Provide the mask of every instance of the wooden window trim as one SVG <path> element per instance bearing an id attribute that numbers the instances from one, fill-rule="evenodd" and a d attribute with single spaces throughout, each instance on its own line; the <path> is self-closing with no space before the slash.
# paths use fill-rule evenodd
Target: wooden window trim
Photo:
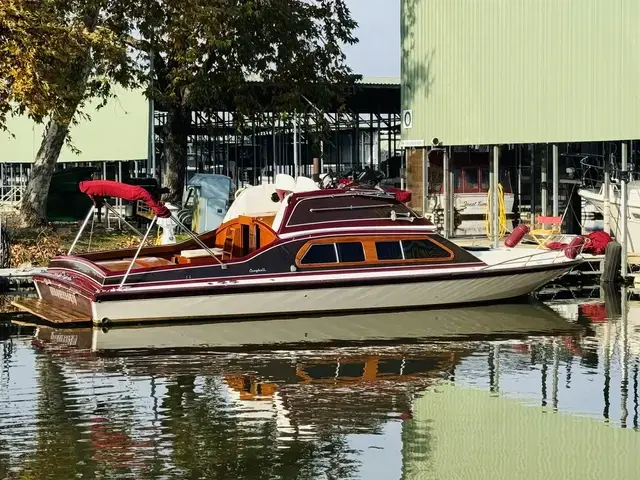
<path id="1" fill-rule="evenodd" d="M 438 241 L 428 236 L 422 235 L 410 235 L 369 236 L 365 237 L 359 236 L 332 237 L 310 240 L 301 247 L 296 256 L 295 261 L 296 266 L 301 269 L 334 267 L 370 266 L 375 265 L 428 263 L 437 262 L 448 262 L 454 260 L 455 256 L 453 251 Z M 402 240 L 422 240 L 429 241 L 449 253 L 448 257 L 413 259 L 404 259 L 404 248 L 400 245 L 403 259 L 378 260 L 375 244 L 377 242 L 398 241 L 402 242 Z M 342 262 L 310 264 L 302 264 L 301 260 L 312 245 L 321 244 L 352 243 L 350 242 L 358 242 L 362 244 L 365 256 L 365 261 L 361 262 Z M 336 251 L 336 260 L 339 260 L 339 256 Z"/>
<path id="2" fill-rule="evenodd" d="M 401 262 L 405 260 L 404 251 L 402 247 L 401 240 L 397 239 L 385 239 L 383 240 L 379 239 L 373 241 L 373 249 L 375 253 L 376 262 Z M 376 244 L 378 243 L 398 243 L 400 247 L 400 250 L 402 258 L 398 259 L 379 259 L 377 255 L 377 251 Z"/>
<path id="3" fill-rule="evenodd" d="M 295 259 L 295 263 L 298 268 L 318 268 L 325 267 L 348 266 L 360 266 L 370 264 L 369 257 L 365 244 L 366 240 L 359 236 L 355 236 L 351 237 L 331 237 L 313 240 L 311 240 L 302 246 L 298 252 Z M 302 259 L 311 247 L 311 246 L 318 244 L 334 244 L 334 249 L 336 253 L 336 258 L 337 262 L 329 263 L 305 264 L 301 263 Z M 365 260 L 358 262 L 340 262 L 336 243 L 361 243 L 365 256 Z"/>
<path id="4" fill-rule="evenodd" d="M 377 259 L 377 252 L 375 256 L 376 262 L 374 263 L 383 264 L 397 263 L 404 264 L 408 264 L 429 262 L 435 262 L 452 261 L 455 257 L 454 252 L 444 245 L 430 237 L 420 236 L 396 235 L 398 236 L 392 236 L 381 239 L 373 240 L 373 249 L 375 253 L 375 242 L 398 241 L 402 242 L 402 240 L 423 240 L 428 241 L 443 249 L 445 251 L 449 253 L 448 257 L 427 258 L 415 259 L 404 259 L 404 249 L 401 244 L 403 259 L 381 260 Z"/>
<path id="5" fill-rule="evenodd" d="M 334 242 L 310 242 L 302 255 L 298 259 L 298 254 L 296 257 L 296 263 L 299 267 L 304 268 L 313 268 L 319 266 L 334 266 L 339 265 L 338 253 Z M 322 245 L 333 244 L 335 245 L 333 249 L 335 256 L 336 262 L 317 263 L 303 264 L 302 261 L 307 253 L 310 251 L 313 246 L 318 245 Z"/>

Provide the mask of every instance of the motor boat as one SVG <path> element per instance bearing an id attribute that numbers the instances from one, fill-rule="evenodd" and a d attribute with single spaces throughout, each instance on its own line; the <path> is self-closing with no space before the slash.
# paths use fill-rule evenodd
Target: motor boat
<path id="1" fill-rule="evenodd" d="M 142 188 L 104 180 L 82 181 L 79 187 L 94 203 L 67 255 L 54 256 L 46 272 L 32 277 L 39 297 L 19 300 L 15 305 L 55 324 L 92 322 L 96 324 L 203 319 L 232 320 L 264 317 L 410 309 L 409 308 L 485 303 L 525 296 L 584 261 L 576 249 L 550 251 L 514 248 L 462 247 L 438 234 L 433 224 L 413 211 L 393 193 L 377 188 L 314 189 L 295 192 L 297 181 L 274 192 L 268 205 L 231 206 L 223 224 L 215 230 L 197 235 L 185 227 L 168 208 Z M 73 249 L 95 211 L 108 197 L 145 202 L 155 213 L 138 248 L 74 254 Z M 177 244 L 144 246 L 158 218 L 170 218 L 191 235 L 190 239 Z M 272 217 L 263 210 L 277 210 Z M 249 193 L 239 194 L 236 203 Z"/>
<path id="2" fill-rule="evenodd" d="M 627 248 L 628 252 L 636 252 L 640 251 L 640 181 L 636 180 L 632 180 L 628 185 L 627 238 Z M 616 183 L 612 181 L 609 187 L 609 206 L 610 224 L 611 232 L 616 239 L 621 239 L 623 235 L 621 221 L 621 193 L 620 186 Z M 583 200 L 588 204 L 592 205 L 601 215 L 605 216 L 605 187 L 603 183 L 598 189 L 590 188 L 579 189 L 578 193 Z"/>

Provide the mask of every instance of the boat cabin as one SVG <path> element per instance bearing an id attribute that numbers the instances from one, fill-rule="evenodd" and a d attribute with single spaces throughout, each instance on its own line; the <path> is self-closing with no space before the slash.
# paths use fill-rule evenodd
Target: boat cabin
<path id="1" fill-rule="evenodd" d="M 295 264 L 300 270 L 333 265 L 358 265 L 396 263 L 410 263 L 418 261 L 445 261 L 454 258 L 451 249 L 429 236 L 436 229 L 429 221 L 420 217 L 391 193 L 375 189 L 337 189 L 293 193 L 284 198 L 275 216 L 258 214 L 252 215 L 241 215 L 224 223 L 214 231 L 203 234 L 198 237 L 206 248 L 202 248 L 193 239 L 177 244 L 144 247 L 136 258 L 131 271 L 178 265 L 200 265 L 227 262 L 249 257 L 262 249 L 291 238 L 313 237 L 306 241 L 295 255 Z M 77 255 L 94 263 L 108 274 L 121 273 L 129 269 L 135 250 L 118 250 Z M 408 226 L 415 227 L 402 236 L 392 232 Z M 341 235 L 327 237 L 328 232 Z"/>

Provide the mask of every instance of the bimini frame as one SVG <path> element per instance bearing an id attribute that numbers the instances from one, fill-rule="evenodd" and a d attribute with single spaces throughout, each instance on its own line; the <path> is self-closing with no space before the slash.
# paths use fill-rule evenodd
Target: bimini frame
<path id="1" fill-rule="evenodd" d="M 76 236 L 69 250 L 67 255 L 71 255 L 89 221 L 92 220 L 92 229 L 98 207 L 104 205 L 109 211 L 115 215 L 137 234 L 143 238 L 132 259 L 120 284 L 119 289 L 123 288 L 130 273 L 158 218 L 170 218 L 179 228 L 183 230 L 203 249 L 220 264 L 222 268 L 226 268 L 226 264 L 191 230 L 184 225 L 163 203 L 153 198 L 149 192 L 142 187 L 124 184 L 119 182 L 104 180 L 80 181 L 80 190 L 91 198 L 93 203 Z M 104 200 L 106 196 L 131 201 L 143 200 L 150 207 L 154 214 L 148 227 L 143 234 L 124 219 L 122 215 Z"/>

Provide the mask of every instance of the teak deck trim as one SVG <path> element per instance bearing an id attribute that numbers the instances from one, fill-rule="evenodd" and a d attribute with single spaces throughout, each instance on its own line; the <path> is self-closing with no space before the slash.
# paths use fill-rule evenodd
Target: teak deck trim
<path id="1" fill-rule="evenodd" d="M 91 323 L 92 319 L 90 317 L 80 314 L 69 309 L 65 309 L 47 302 L 37 299 L 21 299 L 12 302 L 13 305 L 49 322 L 56 324 L 68 324 Z"/>

